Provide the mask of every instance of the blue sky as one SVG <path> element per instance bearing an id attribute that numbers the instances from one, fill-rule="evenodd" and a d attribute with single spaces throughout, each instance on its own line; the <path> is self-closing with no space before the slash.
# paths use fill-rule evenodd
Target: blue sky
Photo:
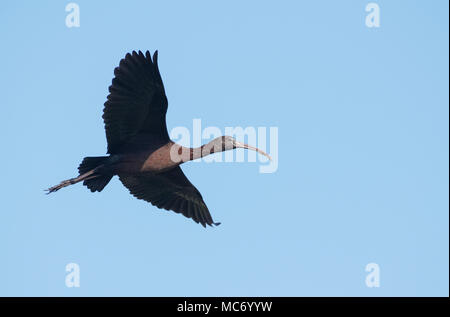
<path id="1" fill-rule="evenodd" d="M 366 28 L 366 1 L 329 1 L 75 1 L 80 7 L 80 28 L 66 28 L 66 1 L 9 1 L 0 8 L 1 61 L 0 83 L 2 94 L 0 124 L 2 151 L 0 160 L 2 168 L 0 227 L 0 295 L 69 296 L 449 296 L 449 260 L 449 169 L 449 84 L 448 1 L 373 1 L 380 5 L 381 28 Z M 279 127 L 279 159 L 277 173 L 259 174 L 258 163 L 188 163 L 182 168 L 201 193 L 220 227 L 205 229 L 180 215 L 160 210 L 131 196 L 116 177 L 102 193 L 93 194 L 79 184 L 48 196 L 42 190 L 74 175 L 83 156 L 105 155 L 106 143 L 101 115 L 114 68 L 126 53 L 132 50 L 160 50 L 159 64 L 169 101 L 167 126 L 192 126 L 192 119 L 201 118 L 203 126 Z M 65 287 L 65 265 L 72 262 L 80 265 L 80 288 Z M 365 266 L 372 261 L 380 266 L 380 288 L 367 288 Z"/>

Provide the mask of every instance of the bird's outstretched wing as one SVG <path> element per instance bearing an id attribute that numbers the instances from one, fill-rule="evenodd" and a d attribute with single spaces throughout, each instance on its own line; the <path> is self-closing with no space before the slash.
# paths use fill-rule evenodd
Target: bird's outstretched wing
<path id="1" fill-rule="evenodd" d="M 188 218 L 192 218 L 197 223 L 201 223 L 205 228 L 207 223 L 209 225 L 219 225 L 219 223 L 214 223 L 209 211 L 201 196 L 200 192 L 191 184 L 179 166 L 167 171 L 156 174 L 119 174 L 119 177 L 124 186 L 128 188 L 131 194 L 137 198 L 142 199 L 149 202 L 156 207 L 174 211 L 182 214 Z"/>
<path id="2" fill-rule="evenodd" d="M 128 53 L 120 62 L 119 67 L 115 68 L 114 72 L 115 76 L 109 89 L 110 92 L 104 105 L 104 112 L 103 116 L 108 144 L 108 153 L 113 154 L 120 153 L 121 149 L 131 140 L 141 134 L 147 134 L 157 138 L 164 142 L 169 140 L 166 123 L 166 115 L 168 104 L 157 63 L 157 50 L 153 56 L 153 61 L 148 50 L 144 55 L 141 51 L 137 52 L 133 51 L 132 54 Z"/>

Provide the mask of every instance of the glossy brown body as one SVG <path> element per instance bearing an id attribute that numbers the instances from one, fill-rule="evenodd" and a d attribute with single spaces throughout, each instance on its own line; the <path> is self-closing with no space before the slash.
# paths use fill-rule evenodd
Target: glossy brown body
<path id="1" fill-rule="evenodd" d="M 173 142 L 170 142 L 155 150 L 142 150 L 130 153 L 121 154 L 114 156 L 110 165 L 112 174 L 131 173 L 131 174 L 144 172 L 147 173 L 160 173 L 171 169 L 189 160 L 191 149 L 183 147 Z"/>

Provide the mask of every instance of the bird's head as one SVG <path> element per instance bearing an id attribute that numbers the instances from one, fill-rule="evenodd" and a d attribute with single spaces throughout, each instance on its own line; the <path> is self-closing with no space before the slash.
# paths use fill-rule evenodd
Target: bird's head
<path id="1" fill-rule="evenodd" d="M 271 160 L 272 160 L 270 156 L 268 154 L 261 150 L 255 147 L 236 141 L 233 137 L 229 136 L 223 136 L 219 138 L 217 139 L 219 139 L 221 143 L 222 151 L 233 150 L 231 149 L 241 148 L 255 151 L 265 156 Z"/>

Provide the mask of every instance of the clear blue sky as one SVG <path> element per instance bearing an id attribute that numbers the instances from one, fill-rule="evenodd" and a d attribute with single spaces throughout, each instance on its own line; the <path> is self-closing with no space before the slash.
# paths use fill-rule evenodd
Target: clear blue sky
<path id="1" fill-rule="evenodd" d="M 342 296 L 449 295 L 449 264 L 449 146 L 449 82 L 448 1 L 376 1 L 381 7 L 381 28 L 371 30 L 365 26 L 365 6 L 369 1 L 74 1 L 80 5 L 80 28 L 67 28 L 65 6 L 70 1 L 7 1 L 0 8 L 1 165 L 0 240 L 0 295 L 86 296 L 97 295 L 201 296 L 230 295 Z M 179 215 L 158 209 L 129 195 L 116 177 L 103 192 L 92 194 L 79 184 L 48 196 L 42 190 L 76 174 L 76 168 L 84 156 L 104 155 L 107 149 L 101 113 L 114 70 L 124 54 L 134 49 L 160 51 L 160 67 L 169 100 L 168 127 L 191 126 L 195 117 L 208 126 L 277 126 L 279 130 L 279 169 L 273 174 L 258 174 L 258 163 L 185 164 L 184 171 L 201 192 L 220 227 L 206 229 Z M 81 288 L 65 287 L 65 265 L 71 262 L 79 263 Z M 380 265 L 380 288 L 367 288 L 365 266 L 372 261 Z"/>

